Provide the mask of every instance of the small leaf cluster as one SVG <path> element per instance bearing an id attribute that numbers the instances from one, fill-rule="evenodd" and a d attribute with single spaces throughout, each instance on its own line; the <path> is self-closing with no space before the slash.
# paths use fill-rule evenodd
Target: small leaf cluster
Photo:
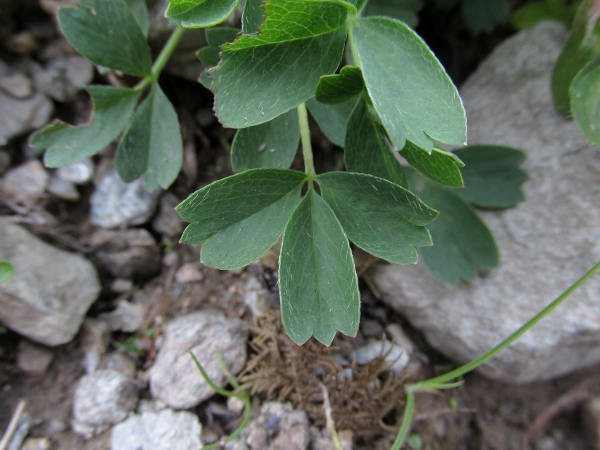
<path id="1" fill-rule="evenodd" d="M 520 151 L 498 147 L 471 147 L 452 152 L 448 147 L 465 145 L 466 117 L 460 96 L 444 69 L 425 43 L 407 24 L 395 18 L 368 14 L 384 11 L 404 19 L 420 9 L 420 1 L 403 1 L 400 8 L 389 8 L 383 1 L 353 0 L 245 0 L 240 30 L 227 27 L 206 28 L 207 45 L 196 53 L 207 68 L 200 81 L 215 94 L 214 111 L 224 126 L 237 129 L 231 150 L 231 165 L 237 173 L 194 192 L 176 210 L 189 224 L 180 241 L 202 245 L 201 260 L 207 265 L 221 269 L 234 269 L 249 265 L 282 239 L 279 278 L 283 324 L 288 335 L 300 345 L 311 337 L 330 345 L 337 331 L 355 336 L 359 325 L 360 302 L 351 244 L 394 264 L 416 264 L 420 247 L 426 265 L 441 282 L 451 284 L 460 279 L 474 280 L 478 269 L 495 267 L 499 258 L 492 235 L 472 207 L 497 208 L 512 206 L 522 198 L 519 186 L 527 177 L 518 167 L 523 157 Z M 175 179 L 182 165 L 182 144 L 176 112 L 156 80 L 186 27 L 210 27 L 224 21 L 237 7 L 239 0 L 171 0 L 165 15 L 179 25 L 153 64 L 146 40 L 148 16 L 143 0 L 79 0 L 79 5 L 60 8 L 58 18 L 62 31 L 75 48 L 94 63 L 142 80 L 134 87 L 89 86 L 95 113 L 88 124 L 76 127 L 58 121 L 32 136 L 31 145 L 46 150 L 45 163 L 52 167 L 70 164 L 99 152 L 122 134 L 114 157 L 118 173 L 127 182 L 142 176 L 148 189 L 167 188 Z M 315 173 L 307 112 L 331 141 L 344 149 L 345 172 Z M 291 169 L 300 143 L 306 170 Z"/>
<path id="2" fill-rule="evenodd" d="M 477 269 L 495 267 L 499 257 L 491 234 L 470 205 L 495 208 L 511 206 L 523 197 L 518 187 L 525 179 L 518 166 L 523 154 L 513 149 L 482 147 L 450 152 L 444 146 L 465 144 L 467 120 L 459 94 L 437 59 L 418 35 L 403 22 L 389 17 L 365 16 L 364 0 L 268 0 L 260 10 L 261 0 L 247 0 L 243 9 L 241 34 L 230 28 L 207 29 L 207 46 L 197 53 L 208 69 L 201 81 L 215 93 L 215 113 L 224 126 L 238 129 L 231 150 L 231 166 L 240 173 L 203 187 L 178 206 L 177 211 L 189 223 L 181 242 L 202 244 L 201 259 L 204 264 L 221 269 L 241 268 L 260 257 L 282 237 L 279 277 L 282 317 L 286 333 L 300 345 L 312 336 L 328 345 L 337 331 L 353 336 L 358 330 L 360 304 L 357 279 L 349 243 L 394 264 L 415 264 L 420 246 L 426 263 L 440 281 L 451 284 L 460 279 L 473 280 Z M 307 110 L 327 137 L 343 149 L 346 172 L 314 173 L 308 133 Z M 299 145 L 301 141 L 306 171 L 290 170 Z M 474 188 L 457 194 L 449 189 L 464 186 L 464 176 L 474 182 Z M 423 186 L 420 199 L 414 194 L 418 172 Z M 471 170 L 462 174 L 463 157 L 473 163 Z M 340 66 L 345 54 L 348 64 Z"/>
<path id="3" fill-rule="evenodd" d="M 552 93 L 555 106 L 558 112 L 566 116 L 572 115 L 575 122 L 590 143 L 600 146 L 600 110 L 598 106 L 600 102 L 600 26 L 598 4 L 593 0 L 582 0 L 578 7 L 573 20 L 569 37 L 556 63 L 552 78 Z"/>

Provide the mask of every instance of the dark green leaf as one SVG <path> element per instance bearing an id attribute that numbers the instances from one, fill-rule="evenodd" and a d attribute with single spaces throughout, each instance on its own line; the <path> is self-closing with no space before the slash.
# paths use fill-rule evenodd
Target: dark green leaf
<path id="1" fill-rule="evenodd" d="M 245 266 L 260 257 L 277 242 L 292 212 L 299 202 L 300 190 L 306 179 L 306 175 L 300 172 L 283 169 L 254 169 L 222 179 L 203 188 L 191 195 L 177 207 L 177 213 L 187 221 L 191 223 L 183 233 L 181 241 L 185 243 L 203 243 L 201 257 L 204 264 L 222 269 L 231 269 Z"/>
<path id="2" fill-rule="evenodd" d="M 525 160 L 525 155 L 522 151 L 512 148 L 489 145 L 477 145 L 454 151 L 456 155 L 465 163 L 462 173 L 465 184 L 465 188 L 453 192 L 464 200 L 479 207 L 492 208 L 505 208 L 513 206 L 525 198 L 519 186 L 528 178 L 527 173 L 518 167 Z"/>
<path id="3" fill-rule="evenodd" d="M 90 86 L 88 89 L 91 95 L 94 106 L 94 111 L 92 119 L 88 124 L 77 127 L 70 126 L 63 122 L 56 122 L 36 133 L 30 138 L 30 146 L 39 149 L 47 149 L 44 158 L 45 164 L 50 167 L 58 167 L 73 164 L 102 150 L 112 142 L 121 132 L 131 117 L 140 93 L 131 89 L 117 88 L 105 86 Z"/>
<path id="4" fill-rule="evenodd" d="M 593 0 L 583 0 L 578 9 L 572 26 L 570 35 L 556 63 L 552 77 L 552 91 L 555 108 L 560 113 L 566 116 L 570 114 L 570 104 L 569 89 L 572 81 L 579 71 L 600 52 L 600 27 L 592 11 Z"/>
<path id="5" fill-rule="evenodd" d="M 132 13 L 139 27 L 143 34 L 147 37 L 149 29 L 149 14 L 147 6 L 145 0 L 125 0 L 125 1 Z"/>
<path id="6" fill-rule="evenodd" d="M 400 151 L 400 155 L 406 159 L 409 163 L 421 173 L 432 180 L 450 187 L 463 187 L 463 179 L 459 168 L 464 166 L 463 162 L 452 153 L 434 148 L 429 154 L 411 142 L 407 142 L 404 148 Z"/>
<path id="7" fill-rule="evenodd" d="M 80 2 L 82 7 L 63 7 L 58 10 L 58 19 L 60 27 L 70 44 L 81 54 L 96 64 L 118 70 L 128 74 L 143 77 L 151 74 L 151 61 L 150 50 L 144 36 L 131 12 L 122 0 L 88 0 Z"/>
<path id="8" fill-rule="evenodd" d="M 10 263 L 6 261 L 0 260 L 0 283 L 6 282 L 8 281 L 13 277 L 14 273 L 14 269 L 11 263 Z"/>
<path id="9" fill-rule="evenodd" d="M 183 150 L 181 134 L 177 115 L 173 107 L 159 86 L 155 83 L 151 93 L 137 110 L 130 124 L 117 149 L 115 160 L 116 169 L 123 180 L 127 182 L 132 181 L 144 174 L 144 181 L 148 190 L 152 191 L 160 187 L 167 188 L 175 179 L 179 173 L 182 164 Z"/>
<path id="10" fill-rule="evenodd" d="M 282 245 L 280 261 L 280 287 L 282 320 L 286 332 L 295 343 L 302 344 L 312 336 L 325 345 L 331 344 L 337 329 L 348 336 L 355 336 L 358 330 L 360 314 L 360 303 L 357 278 L 350 248 L 341 226 L 334 214 L 324 201 L 311 189 L 291 217 L 285 229 Z"/>
<path id="11" fill-rule="evenodd" d="M 264 0 L 246 0 L 243 11 L 242 18 L 242 32 L 245 34 L 253 34 L 257 32 L 264 21 L 264 11 L 263 6 Z"/>
<path id="12" fill-rule="evenodd" d="M 438 214 L 422 202 L 411 192 L 387 180 L 364 174 L 341 172 L 330 172 L 317 177 L 323 197 L 336 215 L 349 239 L 364 250 L 376 256 L 396 264 L 412 264 L 417 262 L 417 247 L 431 245 L 431 239 L 426 227 Z"/>
<path id="13" fill-rule="evenodd" d="M 322 76 L 317 85 L 315 97 L 317 101 L 327 104 L 335 104 L 344 102 L 352 99 L 362 92 L 364 88 L 364 84 L 360 68 L 352 66 L 346 66 L 341 69 L 340 74 Z"/>
<path id="14" fill-rule="evenodd" d="M 220 58 L 220 51 L 218 47 L 210 46 L 205 46 L 197 51 L 196 54 L 199 59 L 205 67 L 209 68 L 218 65 Z"/>
<path id="15" fill-rule="evenodd" d="M 370 116 L 366 103 L 361 98 L 357 103 L 348 122 L 345 144 L 344 157 L 346 167 L 348 171 L 370 174 L 378 177 L 387 179 L 407 189 L 407 182 L 400 162 L 396 156 L 396 152 L 390 145 L 383 127 Z"/>
<path id="16" fill-rule="evenodd" d="M 462 14 L 464 22 L 471 33 L 475 34 L 479 34 L 483 32 L 488 33 L 492 32 L 497 26 L 507 22 L 510 14 L 510 5 L 508 0 L 463 0 L 462 5 Z"/>
<path id="17" fill-rule="evenodd" d="M 369 0 L 365 13 L 365 15 L 390 17 L 402 21 L 412 28 L 415 28 L 419 22 L 417 14 L 421 9 L 423 5 L 422 0 Z"/>
<path id="18" fill-rule="evenodd" d="M 575 9 L 571 6 L 567 6 L 562 0 L 541 0 L 525 4 L 514 12 L 511 16 L 510 20 L 512 25 L 518 30 L 522 30 L 531 28 L 545 20 L 552 20 L 560 22 L 569 27 L 573 21 Z"/>
<path id="19" fill-rule="evenodd" d="M 434 245 L 421 250 L 424 262 L 438 281 L 447 285 L 452 285 L 460 279 L 471 282 L 477 277 L 477 269 L 489 269 L 498 266 L 499 255 L 492 235 L 488 228 L 471 207 L 451 191 L 446 188 L 431 183 L 427 183 L 421 194 L 421 199 L 434 208 L 440 210 L 440 216 L 428 226 Z"/>
<path id="20" fill-rule="evenodd" d="M 334 72 L 337 68 L 344 48 L 346 15 L 354 7 L 340 0 L 270 0 L 266 5 L 266 19 L 259 35 L 240 36 L 234 43 L 223 46 L 221 64 L 209 72 L 213 78 L 212 88 L 215 95 L 215 111 L 225 127 L 244 128 L 266 122 L 296 107 L 313 96 L 320 76 Z"/>
<path id="21" fill-rule="evenodd" d="M 365 84 L 374 106 L 395 148 L 402 149 L 408 139 L 428 152 L 433 150 L 433 139 L 447 144 L 460 145 L 466 141 L 466 117 L 460 96 L 442 66 L 424 42 L 406 25 L 393 19 L 377 17 L 359 18 L 354 28 L 354 37 Z"/>
<path id="22" fill-rule="evenodd" d="M 345 139 L 348 120 L 358 99 L 352 99 L 346 102 L 333 105 L 329 105 L 318 102 L 316 99 L 312 98 L 306 102 L 306 104 L 310 113 L 317 123 L 324 135 L 333 143 L 343 148 Z"/>
<path id="23" fill-rule="evenodd" d="M 593 59 L 575 76 L 570 86 L 571 108 L 574 121 L 588 140 L 596 146 L 600 145 L 600 54 Z"/>
<path id="24" fill-rule="evenodd" d="M 292 110 L 266 123 L 252 127 L 240 129 L 234 138 L 231 151 L 232 168 L 236 171 L 241 171 L 256 168 L 290 168 L 298 147 L 300 136 L 297 110 Z"/>
<path id="25" fill-rule="evenodd" d="M 224 21 L 233 13 L 240 0 L 169 0 L 169 5 L 165 13 L 165 16 L 181 26 L 188 28 L 200 28 L 214 26 Z"/>
<path id="26" fill-rule="evenodd" d="M 234 42 L 240 32 L 240 30 L 236 28 L 220 26 L 220 27 L 209 28 L 205 30 L 206 39 L 208 45 L 218 48 L 224 44 Z"/>

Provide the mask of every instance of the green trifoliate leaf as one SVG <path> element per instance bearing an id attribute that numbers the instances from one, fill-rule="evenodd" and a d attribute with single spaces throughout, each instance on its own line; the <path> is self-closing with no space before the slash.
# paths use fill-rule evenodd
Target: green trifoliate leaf
<path id="1" fill-rule="evenodd" d="M 510 20 L 511 24 L 518 30 L 522 30 L 531 28 L 545 20 L 552 20 L 560 22 L 566 26 L 570 26 L 573 20 L 575 10 L 573 6 L 567 6 L 563 0 L 540 0 L 525 4 L 519 8 L 511 15 Z"/>
<path id="2" fill-rule="evenodd" d="M 96 64 L 118 70 L 128 74 L 143 77 L 151 74 L 151 59 L 150 50 L 143 33 L 138 26 L 134 17 L 123 0 L 80 0 L 80 7 L 63 7 L 58 10 L 58 20 L 60 27 L 70 44 L 81 54 Z"/>
<path id="3" fill-rule="evenodd" d="M 173 182 L 179 173 L 182 164 L 183 148 L 179 124 L 176 112 L 158 84 L 154 84 L 150 94 L 137 110 L 117 149 L 115 163 L 117 171 L 124 181 L 129 182 L 143 175 L 145 184 L 149 191 L 153 191 L 159 187 L 166 188 Z"/>
<path id="4" fill-rule="evenodd" d="M 384 129 L 368 112 L 367 104 L 361 98 L 357 103 L 348 121 L 345 143 L 344 159 L 347 170 L 353 172 L 365 173 L 389 180 L 403 187 L 408 188 L 406 178 L 395 151 L 390 145 Z"/>
<path id="5" fill-rule="evenodd" d="M 188 28 L 198 28 L 214 26 L 226 20 L 232 13 L 238 5 L 239 0 L 169 0 L 169 5 L 165 13 L 165 16 L 179 25 Z"/>
<path id="6" fill-rule="evenodd" d="M 434 148 L 429 154 L 422 149 L 411 142 L 407 141 L 405 147 L 400 151 L 400 155 L 406 159 L 410 164 L 422 174 L 431 179 L 437 182 L 450 187 L 463 187 L 463 180 L 459 167 L 463 167 L 464 163 L 452 153 Z"/>
<path id="7" fill-rule="evenodd" d="M 207 43 L 208 45 L 198 50 L 196 54 L 204 66 L 210 68 L 218 65 L 220 58 L 220 47 L 229 42 L 233 42 L 239 33 L 239 29 L 228 27 L 216 27 L 214 28 L 209 28 L 205 31 Z M 200 78 L 202 85 L 209 89 L 212 81 L 210 74 L 205 69 Z"/>
<path id="8" fill-rule="evenodd" d="M 104 86 L 90 86 L 88 89 L 91 95 L 94 107 L 93 116 L 88 124 L 76 127 L 70 126 L 63 122 L 55 122 L 33 135 L 30 140 L 30 146 L 39 149 L 47 149 L 43 160 L 48 167 L 58 167 L 73 164 L 102 150 L 116 138 L 126 126 L 133 112 L 140 93 L 131 89 L 119 88 Z"/>
<path id="9" fill-rule="evenodd" d="M 365 15 L 372 16 L 385 16 L 400 20 L 412 28 L 415 28 L 419 22 L 417 14 L 421 9 L 423 5 L 422 0 L 370 0 L 366 8 Z"/>
<path id="10" fill-rule="evenodd" d="M 299 202 L 301 186 L 306 182 L 306 175 L 300 172 L 283 169 L 254 169 L 225 178 L 209 185 L 192 194 L 176 208 L 177 213 L 191 224 L 184 231 L 180 242 L 189 243 L 204 243 L 201 252 L 201 259 L 204 264 L 221 269 L 232 269 L 242 267 L 259 258 L 275 244 L 281 235 L 290 216 Z"/>
<path id="11" fill-rule="evenodd" d="M 357 277 L 348 241 L 338 220 L 329 207 L 314 190 L 310 190 L 291 217 L 285 229 L 281 250 L 279 279 L 280 287 L 282 320 L 286 332 L 295 343 L 302 344 L 312 336 L 325 345 L 331 344 L 337 330 L 349 336 L 357 335 L 360 315 L 360 304 Z"/>
<path id="12" fill-rule="evenodd" d="M 271 0 L 266 3 L 266 19 L 258 35 L 241 36 L 234 43 L 223 46 L 221 64 L 209 72 L 213 78 L 212 88 L 215 95 L 215 112 L 225 127 L 244 128 L 266 122 L 296 107 L 313 96 L 320 76 L 334 72 L 338 65 L 344 48 L 346 15 L 355 8 L 341 0 Z"/>
<path id="13" fill-rule="evenodd" d="M 571 99 L 571 109 L 574 121 L 588 140 L 595 145 L 600 145 L 600 54 L 593 59 L 574 77 L 569 90 Z"/>
<path id="14" fill-rule="evenodd" d="M 317 177 L 323 197 L 334 212 L 349 239 L 364 250 L 376 256 L 396 264 L 415 264 L 418 258 L 416 248 L 431 245 L 431 238 L 425 226 L 436 217 L 437 213 L 422 202 L 411 192 L 387 180 L 364 174 L 341 172 L 330 172 Z"/>
<path id="15" fill-rule="evenodd" d="M 147 6 L 145 0 L 125 0 L 125 1 L 132 13 L 139 27 L 143 34 L 147 37 L 149 29 L 149 14 Z"/>
<path id="16" fill-rule="evenodd" d="M 454 151 L 456 155 L 465 163 L 462 173 L 465 184 L 465 188 L 453 192 L 467 202 L 480 207 L 489 208 L 505 208 L 513 206 L 525 198 L 520 186 L 528 177 L 526 172 L 519 168 L 520 164 L 524 161 L 525 155 L 522 151 L 512 148 L 489 145 L 477 145 Z"/>
<path id="17" fill-rule="evenodd" d="M 424 42 L 406 25 L 393 19 L 377 17 L 360 18 L 355 25 L 353 33 L 365 84 L 374 106 L 395 148 L 402 149 L 408 139 L 428 152 L 433 150 L 433 140 L 452 145 L 462 145 L 466 140 L 466 117 L 460 96 L 442 66 Z"/>
<path id="18" fill-rule="evenodd" d="M 341 69 L 340 74 L 322 76 L 317 85 L 315 97 L 317 101 L 327 104 L 335 104 L 344 102 L 352 99 L 362 92 L 364 88 L 364 84 L 360 68 L 352 66 L 346 66 Z"/>
<path id="19" fill-rule="evenodd" d="M 232 168 L 236 171 L 258 168 L 290 168 L 298 147 L 300 136 L 298 117 L 297 111 L 294 109 L 264 124 L 238 130 L 232 144 L 231 155 Z"/>
<path id="20" fill-rule="evenodd" d="M 441 212 L 439 217 L 428 226 L 434 245 L 421 250 L 424 262 L 438 281 L 447 285 L 452 285 L 460 279 L 471 282 L 477 277 L 477 269 L 489 269 L 497 266 L 499 261 L 499 254 L 493 236 L 485 224 L 477 215 L 473 209 L 452 191 L 440 186 L 427 182 L 421 194 L 421 199 Z"/>
<path id="21" fill-rule="evenodd" d="M 2 260 L 0 260 L 0 283 L 6 282 L 8 281 L 13 277 L 14 273 L 14 269 L 12 264 L 6 261 Z"/>
<path id="22" fill-rule="evenodd" d="M 243 11 L 242 16 L 242 32 L 245 34 L 253 34 L 257 32 L 264 21 L 264 13 L 263 4 L 265 0 L 246 0 Z"/>
<path id="23" fill-rule="evenodd" d="M 323 104 L 319 102 L 316 99 L 312 98 L 305 103 L 311 115 L 315 120 L 323 133 L 333 144 L 344 147 L 347 126 L 349 118 L 358 99 L 352 99 L 345 102 L 332 105 Z"/>
<path id="24" fill-rule="evenodd" d="M 483 32 L 488 33 L 492 32 L 496 27 L 507 22 L 510 14 L 510 5 L 508 0 L 463 0 L 461 10 L 464 22 L 471 33 L 475 34 L 479 34 Z"/>
<path id="25" fill-rule="evenodd" d="M 556 63 L 552 77 L 552 91 L 555 108 L 560 113 L 566 116 L 570 114 L 570 104 L 569 89 L 572 81 L 579 71 L 600 52 L 600 26 L 598 20 L 598 16 L 593 13 L 593 0 L 583 0 L 578 9 L 573 22 L 570 35 Z"/>

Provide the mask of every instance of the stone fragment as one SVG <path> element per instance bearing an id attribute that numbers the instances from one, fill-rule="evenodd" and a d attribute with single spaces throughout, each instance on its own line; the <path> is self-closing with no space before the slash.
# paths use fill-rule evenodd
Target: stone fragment
<path id="1" fill-rule="evenodd" d="M 58 177 L 70 183 L 81 185 L 90 182 L 93 178 L 95 169 L 94 164 L 91 159 L 85 157 L 85 159 L 68 166 L 60 167 L 56 172 Z"/>
<path id="2" fill-rule="evenodd" d="M 204 277 L 202 273 L 199 269 L 199 264 L 191 262 L 183 265 L 178 269 L 175 275 L 175 280 L 179 283 L 184 284 L 202 281 Z"/>
<path id="3" fill-rule="evenodd" d="M 77 189 L 74 184 L 64 180 L 56 176 L 52 176 L 49 183 L 47 188 L 48 192 L 54 196 L 63 200 L 76 202 L 80 199 L 80 195 Z"/>
<path id="4" fill-rule="evenodd" d="M 17 99 L 22 99 L 30 97 L 34 93 L 32 81 L 28 77 L 21 73 L 13 73 L 15 74 L 0 78 L 0 88 L 7 94 Z"/>
<path id="5" fill-rule="evenodd" d="M 90 237 L 90 245 L 95 249 L 94 253 L 97 259 L 108 272 L 117 277 L 136 279 L 147 279 L 160 272 L 161 264 L 161 255 L 157 243 L 149 232 L 144 229 L 114 230 L 105 230 L 99 229 Z"/>
<path id="6" fill-rule="evenodd" d="M 123 353 L 119 352 L 112 352 L 105 355 L 102 360 L 99 369 L 102 370 L 110 370 L 118 372 L 124 375 L 129 378 L 134 379 L 136 374 L 136 369 L 135 362 L 129 357 Z"/>
<path id="7" fill-rule="evenodd" d="M 31 343 L 23 339 L 19 344 L 17 350 L 17 368 L 28 375 L 40 376 L 44 376 L 53 359 L 54 353 L 49 349 L 36 344 Z"/>
<path id="8" fill-rule="evenodd" d="M 387 340 L 377 340 L 355 350 L 354 353 L 357 363 L 362 365 L 370 363 L 378 357 L 383 356 L 385 357 L 385 361 L 390 370 L 400 375 L 410 362 L 410 356 L 407 350 L 400 346 Z"/>
<path id="9" fill-rule="evenodd" d="M 171 320 L 164 329 L 164 341 L 161 346 L 156 360 L 150 371 L 150 387 L 153 397 L 161 400 L 173 409 L 186 409 L 194 406 L 214 395 L 214 391 L 202 378 L 189 354 L 190 351 L 196 356 L 209 376 L 216 385 L 223 387 L 227 382 L 217 360 L 216 349 L 220 350 L 228 370 L 235 375 L 243 368 L 246 360 L 246 348 L 247 332 L 245 324 L 240 320 L 227 318 L 223 314 L 212 311 L 199 311 Z"/>
<path id="10" fill-rule="evenodd" d="M 89 84 L 93 77 L 94 71 L 92 63 L 84 57 L 77 55 L 70 55 L 66 56 L 62 56 L 52 59 L 42 70 L 41 68 L 33 72 L 34 80 L 37 89 L 53 99 L 63 103 L 72 100 L 78 92 Z"/>
<path id="11" fill-rule="evenodd" d="M 189 412 L 175 412 L 169 409 L 165 409 L 159 412 L 145 412 L 140 415 L 134 415 L 125 421 L 115 426 L 111 433 L 111 450 L 197 450 L 203 447 L 200 438 L 202 428 L 197 416 Z"/>
<path id="12" fill-rule="evenodd" d="M 111 312 L 100 314 L 98 317 L 108 323 L 112 331 L 121 331 L 129 333 L 133 333 L 141 329 L 144 323 L 147 311 L 147 305 L 141 303 L 137 304 L 124 300 L 119 300 L 117 303 L 117 308 Z"/>
<path id="13" fill-rule="evenodd" d="M 118 372 L 110 370 L 100 370 L 81 378 L 75 391 L 73 403 L 73 418 L 72 427 L 75 432 L 87 438 L 104 431 L 111 425 L 123 421 L 135 407 L 137 402 L 137 388 L 133 380 Z"/>
<path id="14" fill-rule="evenodd" d="M 142 179 L 138 179 L 130 183 L 124 183 L 115 171 L 111 171 L 104 175 L 90 199 L 91 205 L 90 216 L 92 224 L 105 228 L 112 228 L 125 227 L 144 224 L 151 218 L 156 209 L 160 192 L 149 193 L 146 189 Z"/>
<path id="15" fill-rule="evenodd" d="M 180 237 L 183 231 L 185 223 L 181 217 L 176 213 L 174 209 L 180 202 L 172 193 L 165 193 L 160 200 L 159 210 L 155 218 L 153 219 L 152 226 L 155 232 L 162 234 L 168 237 Z"/>
<path id="16" fill-rule="evenodd" d="M 23 55 L 29 54 L 37 50 L 40 45 L 35 36 L 31 31 L 25 30 L 20 32 L 13 35 L 6 41 L 5 46 L 11 52 Z"/>
<path id="17" fill-rule="evenodd" d="M 79 338 L 81 347 L 84 354 L 84 367 L 87 374 L 92 373 L 97 369 L 103 356 L 106 352 L 110 341 L 110 329 L 109 325 L 106 321 L 92 318 L 86 318 L 83 323 Z"/>
<path id="18" fill-rule="evenodd" d="M 245 304 L 250 310 L 254 317 L 264 317 L 268 308 L 268 301 L 269 293 L 256 277 L 250 276 L 246 283 L 243 300 Z"/>
<path id="19" fill-rule="evenodd" d="M 421 266 L 383 266 L 374 271 L 372 280 L 386 302 L 403 315 L 424 334 L 431 345 L 449 357 L 463 363 L 480 356 L 507 337 L 560 294 L 600 259 L 600 158 L 599 149 L 587 143 L 575 124 L 559 116 L 553 109 L 550 82 L 553 66 L 566 40 L 566 30 L 556 23 L 544 23 L 532 29 L 519 33 L 499 46 L 462 87 L 461 91 L 469 119 L 469 143 L 488 143 L 522 148 L 527 156 L 524 166 L 531 178 L 522 186 L 527 199 L 512 209 L 480 213 L 494 234 L 501 253 L 501 266 L 469 285 L 461 283 L 450 289 L 439 284 Z M 487 376 L 504 381 L 521 383 L 549 379 L 600 362 L 600 311 L 598 307 L 600 276 L 589 279 L 564 305 L 479 369 Z"/>
<path id="20" fill-rule="evenodd" d="M 0 242 L 0 259 L 11 261 L 14 267 L 14 276 L 10 281 L 0 284 L 0 322 L 22 335 L 45 345 L 54 346 L 69 342 L 76 334 L 90 305 L 95 301 L 100 291 L 100 286 L 96 272 L 92 264 L 81 256 L 57 249 L 43 242 L 21 227 L 0 218 L 0 228 L 2 235 Z"/>
<path id="21" fill-rule="evenodd" d="M 308 448 L 310 437 L 308 418 L 305 411 L 294 410 L 290 403 L 283 404 L 278 402 L 266 402 L 261 407 L 260 416 L 252 420 L 237 438 L 223 446 L 227 450 L 304 450 Z"/>
<path id="22" fill-rule="evenodd" d="M 0 188 L 1 193 L 16 204 L 31 207 L 37 202 L 44 193 L 50 181 L 50 176 L 38 159 L 33 159 L 10 170 L 3 176 Z"/>
<path id="23" fill-rule="evenodd" d="M 18 99 L 8 95 L 0 91 L 0 145 L 4 145 L 11 139 L 41 127 L 47 124 L 54 110 L 52 102 L 44 95 L 40 93 L 36 93 L 28 98 Z"/>
<path id="24" fill-rule="evenodd" d="M 19 450 L 51 450 L 51 443 L 49 439 L 45 437 L 39 438 L 27 438 Z"/>

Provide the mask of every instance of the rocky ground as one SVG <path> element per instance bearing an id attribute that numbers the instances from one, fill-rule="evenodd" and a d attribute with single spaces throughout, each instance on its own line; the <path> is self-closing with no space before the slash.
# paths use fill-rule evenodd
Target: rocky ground
<path id="1" fill-rule="evenodd" d="M 480 355 L 518 327 L 600 259 L 599 152 L 587 144 L 574 125 L 557 116 L 550 105 L 549 76 L 567 33 L 559 25 L 547 24 L 511 38 L 494 51 L 460 88 L 469 117 L 469 142 L 514 146 L 526 150 L 530 180 L 523 186 L 528 199 L 513 210 L 483 213 L 502 251 L 503 264 L 471 285 L 441 286 L 421 267 L 385 266 L 357 252 L 355 256 L 361 277 L 362 315 L 359 335 L 353 339 L 339 336 L 330 349 L 312 341 L 299 348 L 283 334 L 279 320 L 277 284 L 277 254 L 275 250 L 243 270 L 223 272 L 200 265 L 197 248 L 177 243 L 184 225 L 172 209 L 192 191 L 230 172 L 227 149 L 232 134 L 218 127 L 210 112 L 211 98 L 179 65 L 161 81 L 178 109 L 184 137 L 185 163 L 181 176 L 167 192 L 146 193 L 142 183 L 122 184 L 113 168 L 114 147 L 73 166 L 49 171 L 27 141 L 29 134 L 56 117 L 75 123 L 85 122 L 90 106 L 83 87 L 91 82 L 112 83 L 72 50 L 57 31 L 50 14 L 61 1 L 26 0 L 17 11 L 14 2 L 1 0 L 8 21 L 0 27 L 0 257 L 15 264 L 15 279 L 0 286 L 0 434 L 17 418 L 10 444 L 0 440 L 0 449 L 196 449 L 230 434 L 242 420 L 243 402 L 218 395 L 203 380 L 188 353 L 192 350 L 216 385 L 229 386 L 215 353 L 220 350 L 226 367 L 251 395 L 251 423 L 226 449 L 334 449 L 325 414 L 330 411 L 345 448 L 389 449 L 402 413 L 404 385 L 410 380 L 438 374 Z M 420 394 L 409 448 L 415 449 L 576 450 L 600 448 L 600 283 L 596 276 L 559 311 L 477 373 L 468 375 L 461 389 Z M 324 142 L 314 130 L 318 161 L 324 166 L 336 164 L 340 151 Z"/>

